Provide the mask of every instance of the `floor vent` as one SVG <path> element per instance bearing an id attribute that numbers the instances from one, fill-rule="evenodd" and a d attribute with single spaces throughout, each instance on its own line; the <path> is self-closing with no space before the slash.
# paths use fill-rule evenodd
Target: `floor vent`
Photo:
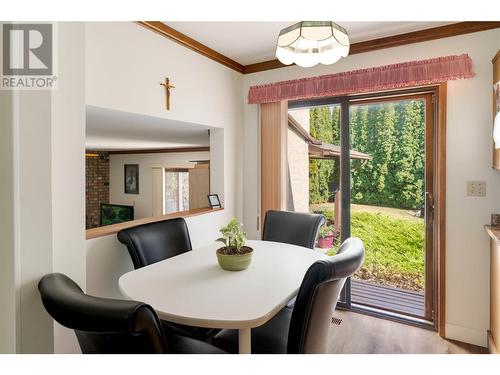
<path id="1" fill-rule="evenodd" d="M 336 317 L 332 317 L 331 320 L 331 324 L 333 324 L 339 326 L 341 325 L 342 321 L 342 319 Z"/>

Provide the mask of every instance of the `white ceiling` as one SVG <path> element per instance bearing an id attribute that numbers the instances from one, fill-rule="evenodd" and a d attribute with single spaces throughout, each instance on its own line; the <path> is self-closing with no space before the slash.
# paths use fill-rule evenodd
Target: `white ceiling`
<path id="1" fill-rule="evenodd" d="M 117 150 L 152 149 L 209 146 L 208 127 L 196 124 L 153 117 L 113 110 L 92 106 L 86 106 L 86 149 L 93 150 Z"/>
<path id="2" fill-rule="evenodd" d="M 169 26 L 243 65 L 251 64 L 274 59 L 275 55 L 276 39 L 281 29 L 296 22 L 164 22 Z M 441 26 L 455 22 L 339 22 L 339 24 L 347 30 L 351 43 L 354 43 Z"/>

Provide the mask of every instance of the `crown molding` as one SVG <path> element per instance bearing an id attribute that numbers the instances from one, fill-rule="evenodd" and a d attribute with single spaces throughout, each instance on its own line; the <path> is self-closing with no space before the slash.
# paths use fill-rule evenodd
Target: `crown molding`
<path id="1" fill-rule="evenodd" d="M 350 55 L 399 46 L 455 36 L 482 31 L 498 28 L 500 28 L 500 21 L 469 21 L 467 22 L 460 22 L 443 26 L 402 34 L 351 44 L 349 54 Z M 159 21 L 137 21 L 136 23 L 146 28 L 170 39 L 217 62 L 243 74 L 248 74 L 290 66 L 282 64 L 279 60 L 271 60 L 244 66 L 178 31 Z"/>
<path id="2" fill-rule="evenodd" d="M 351 44 L 349 54 L 350 55 L 399 46 L 455 36 L 492 29 L 496 28 L 500 28 L 500 22 L 494 21 L 480 21 L 476 22 L 461 22 L 453 24 L 402 34 Z M 249 65 L 244 67 L 244 74 L 249 74 L 274 69 L 285 67 L 290 65 L 284 65 L 277 59 Z"/>
<path id="3" fill-rule="evenodd" d="M 180 44 L 194 51 L 219 63 L 241 73 L 244 73 L 244 66 L 229 58 L 210 48 L 199 42 L 176 30 L 159 21 L 136 21 L 136 23 L 146 28 Z"/>

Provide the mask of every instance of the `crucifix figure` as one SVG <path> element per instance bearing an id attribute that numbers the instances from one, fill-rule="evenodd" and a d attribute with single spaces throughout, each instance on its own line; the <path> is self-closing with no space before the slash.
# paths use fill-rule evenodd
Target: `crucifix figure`
<path id="1" fill-rule="evenodd" d="M 174 88 L 176 87 L 170 84 L 170 80 L 167 76 L 165 79 L 165 83 L 160 83 L 160 85 L 165 87 L 166 93 L 166 109 L 169 110 L 170 110 L 170 89 Z"/>

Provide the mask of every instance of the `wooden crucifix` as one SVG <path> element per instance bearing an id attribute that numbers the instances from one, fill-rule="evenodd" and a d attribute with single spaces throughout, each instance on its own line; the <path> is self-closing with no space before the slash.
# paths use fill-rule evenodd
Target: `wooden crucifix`
<path id="1" fill-rule="evenodd" d="M 174 88 L 176 87 L 170 84 L 170 80 L 167 76 L 165 79 L 165 83 L 160 83 L 160 85 L 165 87 L 166 95 L 166 107 L 167 111 L 170 110 L 170 91 L 173 87 Z"/>

